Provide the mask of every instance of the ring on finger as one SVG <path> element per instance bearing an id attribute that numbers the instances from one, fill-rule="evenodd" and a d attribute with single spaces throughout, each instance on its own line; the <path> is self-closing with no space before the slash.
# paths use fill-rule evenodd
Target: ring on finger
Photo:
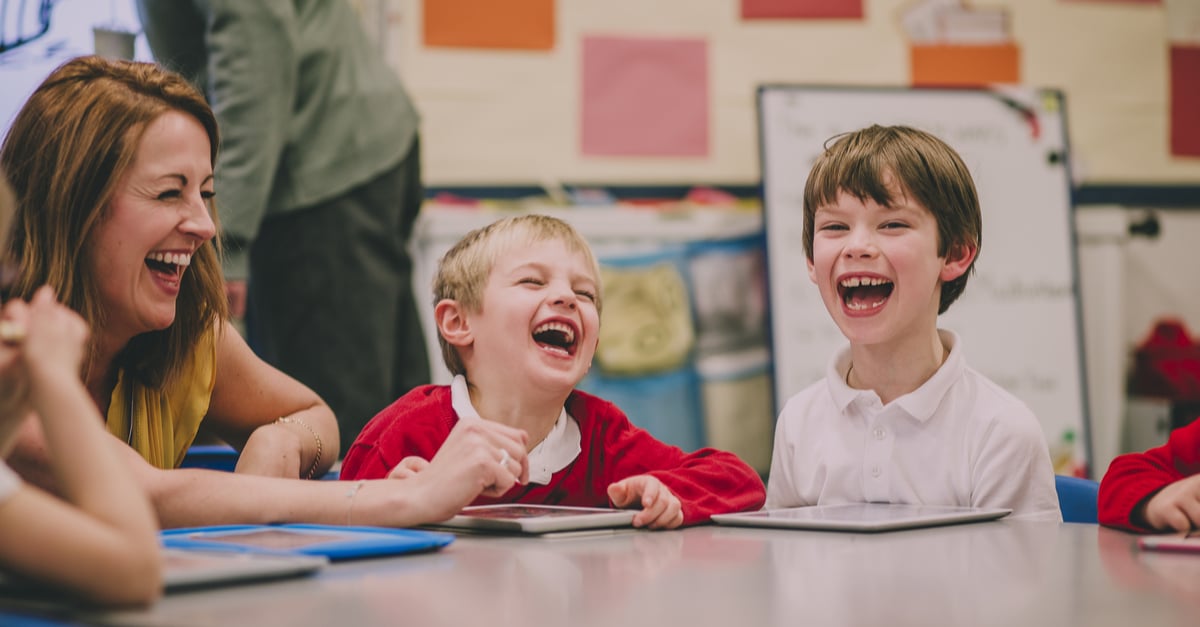
<path id="1" fill-rule="evenodd" d="M 499 461 L 499 465 L 506 467 L 511 458 L 510 454 L 506 449 L 502 449 L 501 457 Z"/>

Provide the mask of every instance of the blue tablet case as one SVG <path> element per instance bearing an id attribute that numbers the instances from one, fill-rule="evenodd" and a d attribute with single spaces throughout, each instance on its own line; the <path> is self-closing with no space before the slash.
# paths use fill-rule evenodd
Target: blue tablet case
<path id="1" fill-rule="evenodd" d="M 453 534 L 407 529 L 306 524 L 278 524 L 274 525 L 227 525 L 173 529 L 161 531 L 162 545 L 169 548 L 219 550 L 242 552 L 284 553 L 323 556 L 333 561 L 389 556 L 434 551 L 451 543 L 454 538 Z"/>

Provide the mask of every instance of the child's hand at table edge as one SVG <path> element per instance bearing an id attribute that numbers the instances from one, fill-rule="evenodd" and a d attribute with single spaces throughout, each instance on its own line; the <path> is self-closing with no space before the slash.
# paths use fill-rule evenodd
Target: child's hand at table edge
<path id="1" fill-rule="evenodd" d="M 641 507 L 642 511 L 635 516 L 632 524 L 636 527 L 646 527 L 650 529 L 673 529 L 682 525 L 684 519 L 681 502 L 672 492 L 655 477 L 651 475 L 636 475 L 609 485 L 607 492 L 613 506 L 620 508 Z"/>

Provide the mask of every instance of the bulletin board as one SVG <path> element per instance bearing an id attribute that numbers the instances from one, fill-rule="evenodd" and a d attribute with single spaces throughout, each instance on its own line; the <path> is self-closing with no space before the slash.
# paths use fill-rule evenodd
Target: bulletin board
<path id="1" fill-rule="evenodd" d="M 778 410 L 789 397 L 823 377 L 830 357 L 847 342 L 826 311 L 816 286 L 809 279 L 803 247 L 803 191 L 808 173 L 829 137 L 874 124 L 906 124 L 935 134 L 958 151 L 975 179 L 983 214 L 983 242 L 975 272 L 961 298 L 939 319 L 939 325 L 960 335 L 970 365 L 1027 403 L 1040 419 L 1056 458 L 1068 455 L 1081 468 L 1091 459 L 1077 266 L 1068 169 L 1068 148 L 1063 98 L 1058 91 L 1025 89 L 1006 90 L 877 88 L 769 85 L 758 90 L 758 104 L 775 400 Z"/>

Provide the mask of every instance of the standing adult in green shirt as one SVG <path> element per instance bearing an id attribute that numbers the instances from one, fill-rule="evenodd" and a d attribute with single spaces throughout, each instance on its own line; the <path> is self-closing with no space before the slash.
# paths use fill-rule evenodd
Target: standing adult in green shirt
<path id="1" fill-rule="evenodd" d="M 359 17 L 344 0 L 138 0 L 138 8 L 151 50 L 159 62 L 191 79 L 207 96 L 216 113 L 223 140 L 215 174 L 221 208 L 227 289 L 234 317 L 246 312 L 249 340 L 264 359 L 314 389 L 337 414 L 344 452 L 370 417 L 412 387 L 429 381 L 428 363 L 411 288 L 411 260 L 405 248 L 422 199 L 417 112 L 399 80 L 365 36 Z"/>

